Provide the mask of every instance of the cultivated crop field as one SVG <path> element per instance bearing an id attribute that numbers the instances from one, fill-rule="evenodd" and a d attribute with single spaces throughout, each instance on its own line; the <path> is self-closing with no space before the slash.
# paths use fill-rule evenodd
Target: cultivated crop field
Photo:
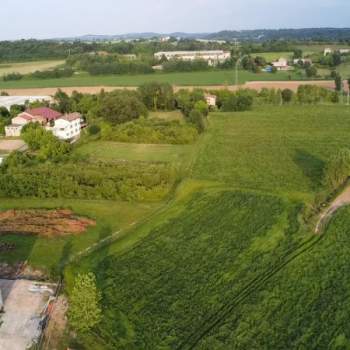
<path id="1" fill-rule="evenodd" d="M 64 63 L 64 61 L 52 60 L 50 61 L 34 61 L 30 62 L 12 63 L 0 63 L 0 77 L 7 74 L 12 73 L 28 74 L 38 70 L 45 70 L 53 68 Z"/>
<path id="2" fill-rule="evenodd" d="M 111 75 L 91 76 L 86 73 L 77 74 L 70 78 L 50 79 L 39 80 L 37 79 L 23 79 L 19 81 L 11 81 L 5 82 L 0 80 L 0 89 L 45 88 L 53 87 L 57 88 L 62 87 L 108 86 L 138 86 L 144 83 L 156 81 L 159 82 L 165 82 L 176 85 L 189 86 L 195 85 L 199 86 L 204 85 L 231 85 L 235 83 L 235 74 L 233 70 L 214 70 L 212 71 L 181 73 L 160 73 L 137 75 Z M 300 80 L 300 76 L 294 76 L 293 72 L 279 72 L 275 74 L 263 73 L 257 74 L 245 71 L 241 71 L 239 75 L 239 83 L 244 83 L 247 81 L 268 81 L 289 80 L 289 77 L 296 80 Z"/>
<path id="3" fill-rule="evenodd" d="M 324 188 L 322 180 L 325 162 L 337 149 L 349 147 L 350 111 L 346 106 L 297 106 L 275 107 L 258 107 L 249 112 L 210 114 L 209 129 L 199 140 L 195 148 L 195 161 L 188 176 L 176 192 L 174 199 L 145 222 L 112 244 L 88 256 L 66 270 L 66 280 L 69 292 L 75 273 L 91 271 L 95 272 L 102 295 L 103 319 L 98 327 L 80 339 L 86 348 L 103 349 L 256 349 L 347 349 L 350 339 L 347 321 L 350 310 L 348 269 L 350 209 L 345 208 L 338 212 L 323 235 L 315 235 L 311 226 L 303 221 L 301 213 Z"/>

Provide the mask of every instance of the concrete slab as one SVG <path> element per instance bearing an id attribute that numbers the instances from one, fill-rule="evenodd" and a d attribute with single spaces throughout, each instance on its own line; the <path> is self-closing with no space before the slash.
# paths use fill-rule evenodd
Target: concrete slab
<path id="1" fill-rule="evenodd" d="M 0 139 L 0 151 L 3 152 L 11 152 L 17 150 L 21 150 L 25 148 L 26 147 L 26 143 L 23 140 L 19 139 L 9 140 L 11 139 Z"/>
<path id="2" fill-rule="evenodd" d="M 0 315 L 0 350 L 25 350 L 33 344 L 40 336 L 42 331 L 41 322 L 43 315 L 43 311 L 50 297 L 50 294 L 45 287 L 56 289 L 55 286 L 44 284 L 36 284 L 34 281 L 20 280 L 13 281 L 0 279 L 0 287 L 4 301 L 4 313 Z"/>

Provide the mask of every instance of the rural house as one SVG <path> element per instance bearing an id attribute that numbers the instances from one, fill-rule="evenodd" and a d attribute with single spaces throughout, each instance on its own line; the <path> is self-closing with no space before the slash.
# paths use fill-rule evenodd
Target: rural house
<path id="1" fill-rule="evenodd" d="M 216 105 L 217 97 L 214 95 L 210 94 L 206 94 L 205 97 L 205 99 L 209 107 L 215 107 Z"/>
<path id="2" fill-rule="evenodd" d="M 292 69 L 293 68 L 288 65 L 288 60 L 284 58 L 281 58 L 277 61 L 272 62 L 273 67 L 274 67 L 279 71 L 287 71 Z"/>
<path id="3" fill-rule="evenodd" d="M 53 126 L 52 130 L 53 134 L 58 138 L 62 140 L 76 140 L 80 137 L 82 117 L 80 113 L 70 113 L 72 114 L 67 114 L 55 120 L 54 128 Z"/>
<path id="4" fill-rule="evenodd" d="M 57 137 L 62 140 L 74 140 L 79 138 L 82 126 L 81 124 L 82 116 L 78 113 L 74 113 L 63 115 L 59 112 L 47 107 L 39 107 L 41 108 L 30 109 L 21 113 L 13 119 L 11 125 L 5 127 L 5 132 L 7 137 L 19 137 L 24 126 L 30 123 L 38 122 L 47 130 L 52 132 Z"/>
<path id="5" fill-rule="evenodd" d="M 5 133 L 7 137 L 20 137 L 23 126 L 29 123 L 33 122 L 33 123 L 37 122 L 44 126 L 48 123 L 52 122 L 56 119 L 61 116 L 61 113 L 47 107 L 36 108 L 27 110 L 19 114 L 19 115 L 12 119 L 11 125 L 5 127 Z"/>

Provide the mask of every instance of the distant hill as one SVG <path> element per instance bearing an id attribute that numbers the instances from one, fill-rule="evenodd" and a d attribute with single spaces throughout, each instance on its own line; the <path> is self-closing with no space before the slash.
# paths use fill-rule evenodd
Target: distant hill
<path id="1" fill-rule="evenodd" d="M 271 40 L 291 40 L 306 41 L 310 40 L 327 41 L 331 41 L 350 40 L 350 28 L 303 28 L 299 29 L 267 29 L 245 30 L 236 31 L 232 30 L 227 30 L 214 33 L 186 33 L 182 32 L 166 33 L 145 32 L 143 33 L 130 33 L 114 35 L 98 35 L 90 34 L 82 36 L 65 38 L 56 38 L 51 40 L 69 41 L 73 41 L 77 40 L 82 41 L 104 41 L 127 40 L 146 39 L 159 38 L 167 36 L 185 39 L 225 40 L 230 41 L 236 40 L 243 41 L 252 41 L 261 42 Z"/>

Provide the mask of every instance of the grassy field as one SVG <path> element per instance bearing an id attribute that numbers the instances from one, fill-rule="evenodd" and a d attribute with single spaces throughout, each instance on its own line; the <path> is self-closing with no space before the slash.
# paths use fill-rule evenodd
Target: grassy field
<path id="1" fill-rule="evenodd" d="M 210 128 L 203 139 L 201 150 L 194 169 L 194 178 L 223 182 L 228 185 L 240 188 L 254 189 L 302 197 L 314 194 L 321 188 L 322 176 L 325 160 L 339 148 L 350 146 L 350 141 L 348 135 L 350 128 L 350 108 L 338 106 L 293 106 L 291 107 L 270 107 L 262 108 L 256 111 L 228 114 L 213 114 L 210 118 Z"/>
<path id="2" fill-rule="evenodd" d="M 121 75 L 93 76 L 83 73 L 79 75 L 75 75 L 71 78 L 51 79 L 40 80 L 26 79 L 18 81 L 13 81 L 5 82 L 0 80 L 0 89 L 30 88 L 63 87 L 101 86 L 137 86 L 147 82 L 157 81 L 170 83 L 170 84 L 187 86 L 196 85 L 222 85 L 226 84 L 231 85 L 235 83 L 235 75 L 233 70 L 215 70 L 211 71 L 184 73 L 158 73 L 142 75 Z M 300 80 L 300 76 L 295 76 L 289 72 L 278 72 L 277 74 L 265 73 L 261 73 L 257 74 L 245 71 L 241 71 L 239 75 L 239 83 L 244 83 L 247 81 L 265 81 L 288 80 L 290 75 L 292 79 Z"/>
<path id="3" fill-rule="evenodd" d="M 292 59 L 293 57 L 293 52 L 264 52 L 262 53 L 257 53 L 252 55 L 255 56 L 259 56 L 264 57 L 267 62 L 271 62 L 279 59 L 280 58 Z"/>
<path id="4" fill-rule="evenodd" d="M 0 77 L 7 74 L 15 72 L 18 73 L 22 74 L 26 74 L 31 73 L 37 70 L 46 70 L 52 68 L 53 68 L 64 63 L 64 61 L 57 61 L 59 60 L 54 61 L 50 60 L 52 61 L 35 61 L 31 62 L 15 63 L 10 63 L 0 64 Z"/>
<path id="5" fill-rule="evenodd" d="M 13 263 L 21 261 L 26 261 L 35 268 L 39 268 L 49 272 L 49 271 L 66 262 L 69 257 L 79 252 L 93 244 L 119 230 L 129 229 L 131 224 L 133 224 L 147 215 L 156 208 L 158 204 L 145 204 L 111 201 L 56 200 L 52 199 L 45 200 L 41 199 L 2 199 L 0 206 L 0 210 L 15 209 L 46 208 L 68 208 L 73 210 L 77 214 L 91 218 L 96 220 L 97 224 L 95 227 L 90 227 L 87 232 L 76 236 L 69 236 L 62 238 L 54 238 L 50 239 L 32 236 L 14 235 L 4 235 L 0 236 L 0 242 L 7 242 L 15 244 L 15 249 L 9 252 L 0 254 L 0 262 L 6 262 Z"/>
<path id="6" fill-rule="evenodd" d="M 167 145 L 141 144 L 123 143 L 103 141 L 96 141 L 84 145 L 78 148 L 77 152 L 82 155 L 87 155 L 95 159 L 107 161 L 125 160 L 138 161 L 161 162 L 169 162 L 175 164 L 180 164 L 183 160 L 190 152 L 193 146 L 187 145 Z"/>
<path id="7" fill-rule="evenodd" d="M 260 107 L 254 111 L 237 113 L 215 113 L 210 116 L 209 129 L 200 140 L 191 178 L 181 184 L 173 201 L 142 225 L 113 244 L 85 258 L 66 270 L 66 282 L 69 290 L 74 282 L 74 275 L 79 272 L 95 271 L 103 297 L 103 321 L 95 330 L 80 339 L 86 348 L 103 349 L 221 349 L 331 349 L 349 344 L 350 336 L 346 326 L 350 305 L 347 301 L 350 282 L 345 272 L 348 267 L 348 247 L 350 209 L 343 209 L 332 222 L 324 236 L 316 236 L 300 221 L 300 213 L 304 205 L 312 202 L 314 197 L 322 188 L 322 175 L 326 159 L 339 148 L 349 147 L 350 110 L 343 106 L 291 106 L 287 107 Z"/>

